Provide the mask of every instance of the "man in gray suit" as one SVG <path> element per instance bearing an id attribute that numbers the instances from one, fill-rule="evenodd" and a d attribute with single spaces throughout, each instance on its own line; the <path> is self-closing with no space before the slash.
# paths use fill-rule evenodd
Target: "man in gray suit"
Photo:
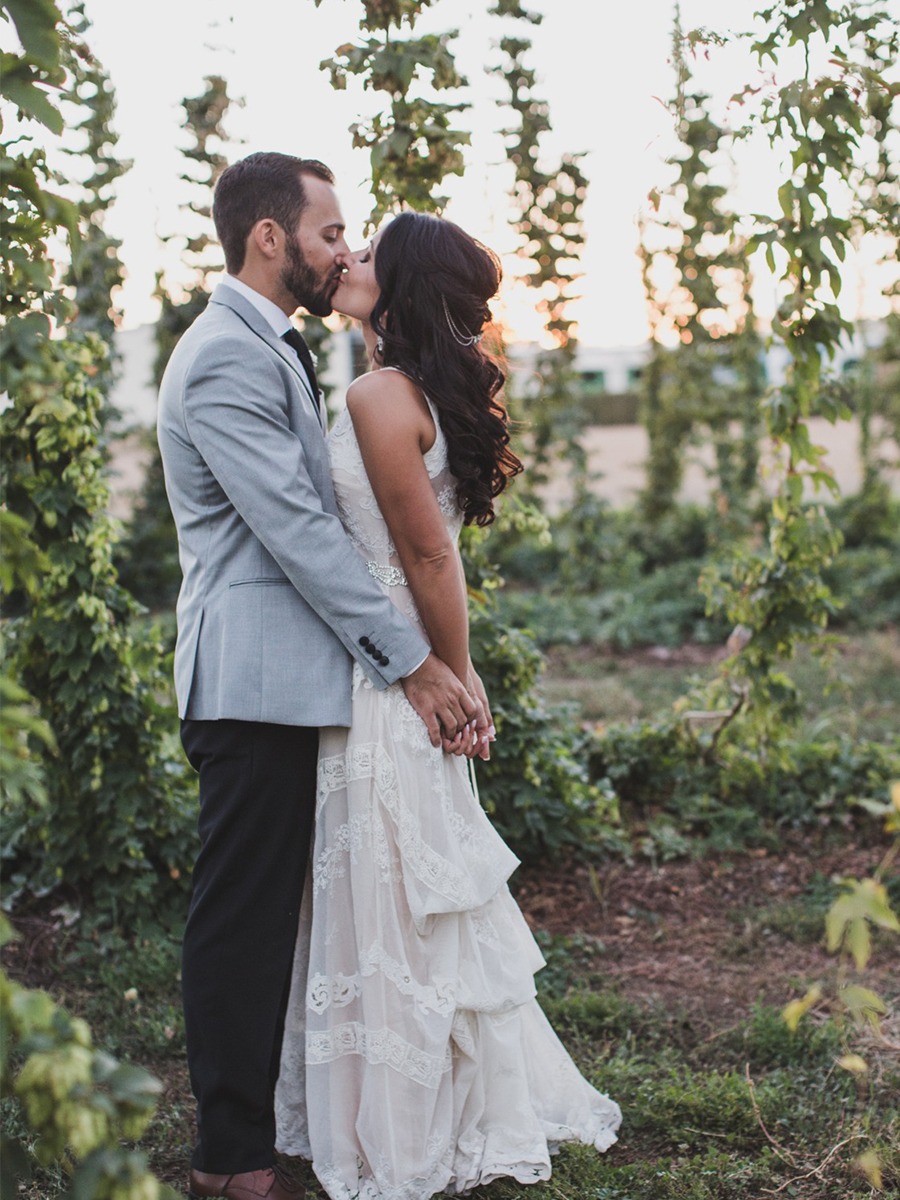
<path id="1" fill-rule="evenodd" d="M 254 154 L 224 171 L 215 190 L 214 217 L 229 272 L 202 314 L 177 344 L 161 384 L 158 431 L 168 494 L 177 527 L 183 580 L 177 607 L 176 686 L 185 752 L 200 776 L 199 851 L 183 948 L 183 991 L 189 1064 L 198 1113 L 198 1135 L 190 1176 L 190 1196 L 250 1200 L 296 1200 L 304 1193 L 275 1166 L 273 1102 L 298 916 L 314 815 L 318 726 L 350 723 L 352 662 L 358 660 L 376 688 L 402 680 L 407 697 L 426 723 L 433 744 L 447 746 L 472 718 L 485 719 L 480 705 L 391 604 L 344 533 L 338 518 L 324 438 L 324 414 L 308 350 L 288 318 L 297 307 L 327 316 L 348 248 L 332 173 L 321 163 L 278 154 Z"/>

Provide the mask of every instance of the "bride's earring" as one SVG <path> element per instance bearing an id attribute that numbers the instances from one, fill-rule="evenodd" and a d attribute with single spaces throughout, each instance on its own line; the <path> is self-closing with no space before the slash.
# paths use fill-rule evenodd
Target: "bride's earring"
<path id="1" fill-rule="evenodd" d="M 377 336 L 375 344 L 375 356 L 380 358 L 383 357 L 384 343 L 382 336 Z"/>

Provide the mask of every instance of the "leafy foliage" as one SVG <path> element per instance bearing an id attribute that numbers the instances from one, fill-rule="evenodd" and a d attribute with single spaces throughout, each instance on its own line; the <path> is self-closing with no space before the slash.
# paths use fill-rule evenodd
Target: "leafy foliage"
<path id="1" fill-rule="evenodd" d="M 565 713 L 548 708 L 540 698 L 536 686 L 543 659 L 528 635 L 500 622 L 489 602 L 472 604 L 470 637 L 472 657 L 488 691 L 498 734 L 489 763 L 477 763 L 478 778 L 485 805 L 501 835 L 521 858 L 532 860 L 559 852 L 564 847 L 599 848 L 605 838 L 614 838 L 618 818 L 617 805 L 610 790 L 590 783 L 585 765 L 586 737 Z"/>
<path id="2" fill-rule="evenodd" d="M 35 711 L 35 701 L 14 677 L 5 659 L 4 641 L 4 660 L 0 667 L 0 796 L 6 811 L 18 808 L 39 808 L 47 803 L 43 766 L 39 749 L 45 752 L 54 750 L 53 734 L 48 724 Z M 6 553 L 0 568 L 0 590 L 4 594 L 17 593 L 34 598 L 38 590 L 41 572 L 46 569 L 47 561 L 29 537 L 27 523 L 13 513 L 0 509 L 0 534 Z M 13 840 L 7 830 L 7 846 Z"/>
<path id="3" fill-rule="evenodd" d="M 33 1141 L 33 1154 L 43 1166 L 60 1160 L 70 1180 L 68 1195 L 96 1200 L 177 1200 L 175 1191 L 161 1186 L 148 1170 L 144 1154 L 121 1145 L 124 1139 L 134 1140 L 143 1135 L 162 1086 L 143 1069 L 119 1063 L 93 1045 L 90 1030 L 83 1020 L 71 1017 L 44 992 L 23 988 L 0 971 L 0 1015 L 4 1029 L 0 1057 L 0 1088 L 5 1098 L 7 1130 L 13 1103 L 25 1119 L 22 1137 L 3 1135 L 0 1195 L 7 1200 L 19 1194 L 19 1181 L 28 1181 L 33 1170 L 26 1138 Z M 8 942 L 11 932 L 8 923 L 0 916 L 0 943 Z"/>
<path id="4" fill-rule="evenodd" d="M 53 317 L 69 311 L 62 297 L 53 288 L 53 268 L 46 256 L 47 241 L 61 226 L 74 237 L 78 214 L 69 203 L 46 188 L 49 177 L 44 154 L 22 139 L 0 144 L 0 217 L 6 236 L 3 245 L 4 298 L 2 307 L 5 347 L 0 362 L 0 391 L 8 392 L 18 369 L 36 359 Z M 58 90 L 65 77 L 55 23 L 61 18 L 55 4 L 42 0 L 38 5 L 1 4 L 0 13 L 6 21 L 12 17 L 21 45 L 21 53 L 3 52 L 1 86 L 3 99 L 15 105 L 23 120 L 29 117 L 58 132 L 62 127 L 61 119 L 47 92 Z M 47 797 L 38 746 L 51 747 L 54 739 L 49 725 L 36 714 L 34 700 L 21 685 L 6 651 L 4 631 L 4 651 L 0 684 L 0 765 L 3 769 L 2 799 L 5 804 L 39 807 Z M 0 590 L 5 598 L 12 595 L 35 597 L 47 560 L 31 536 L 28 521 L 0 506 L 4 555 L 0 570 Z"/>
<path id="5" fill-rule="evenodd" d="M 823 633 L 836 608 L 822 573 L 834 562 L 840 542 L 823 505 L 812 498 L 822 488 L 838 493 L 833 475 L 809 432 L 807 420 L 814 412 L 833 421 L 850 416 L 845 402 L 825 385 L 825 365 L 849 327 L 838 307 L 840 268 L 855 232 L 875 229 L 897 240 L 880 194 L 859 183 L 868 177 L 861 145 L 867 128 L 891 119 L 885 99 L 898 93 L 884 71 L 900 36 L 883 9 L 829 4 L 827 0 L 807 0 L 803 4 L 777 3 L 759 14 L 765 29 L 752 47 L 760 60 L 775 63 L 798 42 L 804 47 L 802 74 L 779 87 L 762 89 L 757 120 L 772 144 L 790 156 L 790 172 L 777 191 L 778 214 L 759 218 L 752 246 L 764 249 L 771 270 L 782 264 L 783 296 L 772 329 L 790 355 L 786 381 L 770 395 L 765 406 L 766 428 L 781 465 L 765 543 L 737 547 L 733 558 L 705 572 L 703 586 L 711 607 L 723 610 L 740 630 L 743 648 L 726 661 L 721 678 L 707 699 L 708 707 L 720 707 L 728 734 L 755 741 L 761 748 L 773 742 L 797 712 L 796 698 L 780 666 L 803 644 L 827 646 Z M 824 52 L 828 68 L 819 76 L 813 69 L 812 47 Z M 837 215 L 834 194 L 850 197 L 852 215 Z M 761 90 L 749 86 L 739 99 L 748 104 Z"/>
<path id="6" fill-rule="evenodd" d="M 11 718 L 3 743 L 19 755 L 18 785 L 6 791 L 6 855 L 13 876 L 7 902 L 23 889 L 46 890 L 65 883 L 93 898 L 105 919 L 165 905 L 186 854 L 186 804 L 161 753 L 161 729 L 155 695 L 161 654 L 155 642 L 135 640 L 127 629 L 135 606 L 118 583 L 111 559 L 113 541 L 100 435 L 106 346 L 93 333 L 79 334 L 69 325 L 62 337 L 48 338 L 52 321 L 63 323 L 73 312 L 54 287 L 54 264 L 47 254 L 47 241 L 64 222 L 77 245 L 74 209 L 46 189 L 50 178 L 43 155 L 17 135 L 12 156 L 6 144 L 0 201 L 9 235 L 5 248 L 2 314 L 10 336 L 0 366 L 0 387 L 10 398 L 0 418 L 0 476 L 5 532 L 11 534 L 13 568 L 2 577 L 7 600 L 8 670 L 16 673 Z M 55 6 L 11 7 L 22 38 L 21 72 L 58 87 L 66 81 L 60 50 L 63 35 Z M 45 756 L 40 780 L 28 755 L 51 737 L 57 753 Z M 38 703 L 39 720 L 30 712 L 26 692 Z M 42 105 L 34 103 L 27 115 L 43 115 Z M 48 803 L 32 804 L 44 789 Z"/>
<path id="7" fill-rule="evenodd" d="M 189 865 L 189 802 L 187 789 L 179 790 L 179 773 L 163 758 L 162 737 L 166 722 L 154 696 L 163 689 L 161 648 L 152 640 L 136 641 L 128 626 L 136 607 L 117 579 L 112 561 L 113 531 L 105 511 L 108 501 L 98 434 L 101 396 L 89 379 L 105 348 L 90 334 L 82 341 L 73 336 L 44 343 L 42 356 L 19 372 L 13 391 L 14 402 L 0 417 L 3 438 L 0 465 L 4 502 L 25 524 L 47 563 L 30 605 L 9 623 L 11 648 L 25 688 L 39 701 L 41 713 L 52 729 L 58 753 L 45 762 L 45 777 L 50 803 L 45 809 L 18 808 L 9 815 L 9 829 L 15 832 L 11 868 L 14 884 L 35 891 L 66 885 L 89 896 L 108 919 L 126 911 L 159 909 L 172 899 L 173 883 Z"/>
<path id="8" fill-rule="evenodd" d="M 893 842 L 872 877 L 862 879 L 846 878 L 840 880 L 840 891 L 825 916 L 826 943 L 830 952 L 839 952 L 840 962 L 836 991 L 830 1005 L 838 1020 L 844 1052 L 837 1060 L 837 1066 L 859 1080 L 867 1075 L 870 1065 L 850 1041 L 847 1018 L 859 1029 L 866 1029 L 880 1035 L 880 1021 L 889 1009 L 883 997 L 849 974 L 849 960 L 853 961 L 857 974 L 864 971 L 872 955 L 872 928 L 900 935 L 900 920 L 891 905 L 885 879 L 900 850 L 900 781 L 894 781 L 888 802 L 862 800 L 862 806 L 883 818 L 885 832 L 893 837 Z M 815 982 L 802 998 L 791 1001 L 781 1013 L 788 1028 L 794 1031 L 809 1012 L 827 1002 L 821 984 Z M 861 1170 L 875 1187 L 882 1188 L 884 1174 L 882 1157 L 876 1148 L 870 1148 L 856 1160 Z"/>
<path id="9" fill-rule="evenodd" d="M 470 143 L 469 133 L 452 127 L 456 115 L 470 106 L 464 101 L 449 103 L 416 95 L 412 86 L 427 79 L 434 92 L 463 89 L 467 81 L 458 71 L 449 45 L 457 32 L 402 38 L 396 36 L 406 23 L 412 29 L 419 14 L 432 0 L 362 0 L 361 31 L 372 35 L 358 43 L 347 43 L 337 48 L 334 58 L 321 61 L 321 69 L 329 72 L 333 88 L 343 91 L 350 76 L 362 77 L 364 88 L 385 94 L 390 107 L 350 126 L 354 147 L 369 148 L 373 205 L 366 230 L 375 229 L 385 214 L 403 206 L 418 211 L 441 211 L 447 200 L 436 192 L 447 175 L 464 173 L 464 147 Z"/>
<path id="10" fill-rule="evenodd" d="M 613 508 L 602 499 L 587 495 L 566 510 L 536 524 L 502 522 L 490 542 L 491 555 L 509 586 L 498 593 L 498 604 L 507 621 L 529 628 L 542 648 L 558 644 L 605 644 L 622 650 L 645 645 L 675 646 L 688 642 L 724 644 L 733 627 L 726 614 L 709 604 L 699 585 L 704 572 L 714 569 L 721 553 L 722 529 L 718 513 L 711 507 L 689 504 L 676 505 L 655 521 L 646 520 L 642 506 Z M 826 511 L 844 544 L 822 575 L 834 598 L 830 627 L 844 632 L 882 628 L 900 621 L 900 500 L 870 492 L 847 497 Z M 752 515 L 760 542 L 766 539 L 768 514 L 762 506 Z"/>
<path id="11" fill-rule="evenodd" d="M 141 489 L 127 523 L 122 540 L 115 548 L 115 562 L 122 584 L 143 606 L 155 613 L 173 611 L 181 580 L 177 536 L 167 497 L 164 474 L 155 429 L 143 431 L 142 440 L 148 452 L 146 469 Z"/>
<path id="12" fill-rule="evenodd" d="M 777 827 L 817 826 L 829 821 L 843 823 L 853 818 L 854 807 L 864 800 L 874 802 L 885 793 L 900 770 L 900 740 L 885 744 L 842 737 L 827 741 L 797 741 L 784 745 L 778 758 L 762 760 L 752 748 L 728 744 L 712 756 L 707 742 L 691 732 L 691 724 L 674 715 L 631 725 L 609 725 L 597 731 L 590 753 L 590 778 L 618 801 L 626 827 L 638 834 L 646 827 L 650 840 L 644 847 L 651 857 L 667 857 L 661 837 L 667 826 L 691 838 L 691 843 L 672 844 L 677 858 L 691 849 L 727 851 L 743 845 L 769 845 Z"/>
<path id="13" fill-rule="evenodd" d="M 64 81 L 65 73 L 62 66 L 60 41 L 56 34 L 56 25 L 61 19 L 60 11 L 53 0 L 3 0 L 0 11 L 5 21 L 13 20 L 23 53 L 4 52 L 2 57 L 3 97 L 11 103 L 24 118 L 30 118 L 59 135 L 63 129 L 63 119 L 50 94 L 58 90 Z"/>

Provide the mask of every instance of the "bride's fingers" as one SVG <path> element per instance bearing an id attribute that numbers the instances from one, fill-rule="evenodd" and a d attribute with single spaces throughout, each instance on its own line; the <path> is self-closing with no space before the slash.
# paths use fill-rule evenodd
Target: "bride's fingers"
<path id="1" fill-rule="evenodd" d="M 445 752 L 469 758 L 473 758 L 480 754 L 483 740 L 474 721 L 470 721 L 451 739 L 445 731 L 442 741 L 442 747 Z"/>
<path id="2" fill-rule="evenodd" d="M 471 759 L 475 757 L 478 752 L 480 740 L 476 725 L 474 721 L 470 721 L 461 733 L 462 747 L 462 752 L 467 758 Z"/>
<path id="3" fill-rule="evenodd" d="M 444 735 L 442 742 L 442 748 L 445 753 L 452 754 L 459 756 L 464 753 L 464 744 L 462 731 L 452 739 Z"/>

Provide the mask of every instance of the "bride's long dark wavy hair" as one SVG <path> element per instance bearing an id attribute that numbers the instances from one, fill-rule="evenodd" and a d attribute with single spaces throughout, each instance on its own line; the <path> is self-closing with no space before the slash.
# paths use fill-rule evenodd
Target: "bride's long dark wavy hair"
<path id="1" fill-rule="evenodd" d="M 457 484 L 457 498 L 466 524 L 488 525 L 494 520 L 494 500 L 523 466 L 509 446 L 508 416 L 499 395 L 506 376 L 496 361 L 474 339 L 491 319 L 488 303 L 497 292 L 502 276 L 498 257 L 452 222 L 425 214 L 405 212 L 392 219 L 380 236 L 375 257 L 375 277 L 381 293 L 370 318 L 373 330 L 382 340 L 381 360 L 385 366 L 395 366 L 417 381 L 437 409 L 448 448 L 449 466 Z"/>

